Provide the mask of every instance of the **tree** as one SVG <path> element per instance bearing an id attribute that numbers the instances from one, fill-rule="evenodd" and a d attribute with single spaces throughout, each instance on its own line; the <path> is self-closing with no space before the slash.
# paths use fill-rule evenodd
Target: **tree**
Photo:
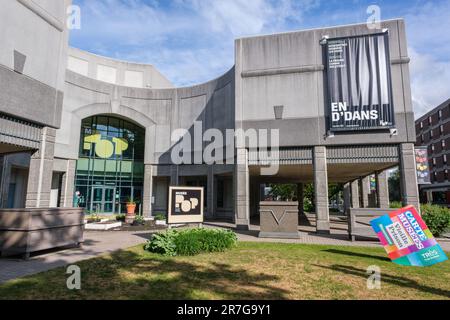
<path id="1" fill-rule="evenodd" d="M 400 186 L 400 172 L 397 167 L 394 172 L 392 172 L 388 180 L 390 202 L 397 202 L 401 201 Z"/>

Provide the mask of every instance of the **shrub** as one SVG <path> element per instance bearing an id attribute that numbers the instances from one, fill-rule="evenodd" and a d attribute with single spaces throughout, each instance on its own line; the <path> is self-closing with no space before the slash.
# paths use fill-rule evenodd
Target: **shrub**
<path id="1" fill-rule="evenodd" d="M 145 220 L 143 216 L 137 215 L 139 216 L 136 216 L 134 221 L 134 225 L 143 225 L 145 224 Z"/>
<path id="2" fill-rule="evenodd" d="M 155 220 L 160 221 L 164 221 L 166 220 L 166 216 L 163 214 L 159 213 L 155 215 Z"/>
<path id="3" fill-rule="evenodd" d="M 216 229 L 208 229 L 199 228 L 195 229 L 192 229 L 181 231 L 175 239 L 176 248 L 179 255 L 195 255 L 204 252 L 222 252 L 234 246 L 237 242 L 237 238 L 234 232 L 228 230 Z"/>
<path id="4" fill-rule="evenodd" d="M 398 209 L 403 208 L 403 204 L 401 202 L 397 201 L 391 201 L 390 204 L 390 208 L 394 209 Z"/>
<path id="5" fill-rule="evenodd" d="M 125 222 L 126 218 L 126 215 L 124 214 L 119 214 L 117 215 L 116 216 L 116 221 Z"/>
<path id="6" fill-rule="evenodd" d="M 236 234 L 232 231 L 219 229 L 213 229 L 195 228 L 180 231 L 170 230 L 163 233 L 156 234 L 149 240 L 145 246 L 145 250 L 152 252 L 159 253 L 167 256 L 182 255 L 194 255 L 206 252 L 222 252 L 232 247 L 236 244 L 237 240 Z"/>
<path id="7" fill-rule="evenodd" d="M 427 204 L 421 206 L 422 216 L 424 220 L 431 232 L 435 237 L 438 237 L 444 233 L 450 226 L 450 209 L 436 205 L 431 205 Z"/>
<path id="8" fill-rule="evenodd" d="M 151 239 L 147 241 L 146 245 L 144 247 L 145 250 L 152 252 L 161 254 L 167 256 L 175 256 L 177 252 L 176 251 L 175 238 L 178 234 L 178 232 L 174 230 L 168 230 L 168 231 L 161 233 L 154 234 Z"/>

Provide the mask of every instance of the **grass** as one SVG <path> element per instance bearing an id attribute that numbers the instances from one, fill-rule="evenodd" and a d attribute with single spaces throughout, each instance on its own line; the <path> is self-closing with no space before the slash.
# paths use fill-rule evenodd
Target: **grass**
<path id="1" fill-rule="evenodd" d="M 399 267 L 388 260 L 382 248 L 367 248 L 353 247 L 241 242 L 236 248 L 223 253 L 203 254 L 192 257 L 180 257 L 170 258 L 146 252 L 140 246 L 78 263 L 82 273 L 82 289 L 78 291 L 69 291 L 66 287 L 66 268 L 60 268 L 36 275 L 14 280 L 0 286 L 0 299 L 182 299 L 399 299 L 403 300 L 420 299 L 450 299 L 450 261 L 427 268 Z M 367 290 L 367 268 L 372 265 L 380 266 L 382 273 L 382 290 Z"/>

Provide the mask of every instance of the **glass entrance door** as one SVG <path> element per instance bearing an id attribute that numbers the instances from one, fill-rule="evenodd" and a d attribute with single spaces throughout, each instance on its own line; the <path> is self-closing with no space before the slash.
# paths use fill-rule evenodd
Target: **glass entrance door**
<path id="1" fill-rule="evenodd" d="M 92 192 L 91 211 L 96 212 L 109 214 L 114 213 L 115 192 L 115 188 L 111 187 L 93 187 Z"/>

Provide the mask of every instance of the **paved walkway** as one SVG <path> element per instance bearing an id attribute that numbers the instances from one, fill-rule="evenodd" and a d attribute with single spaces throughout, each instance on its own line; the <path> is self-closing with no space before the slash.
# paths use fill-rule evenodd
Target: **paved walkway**
<path id="1" fill-rule="evenodd" d="M 69 249 L 61 251 L 47 253 L 42 255 L 31 257 L 30 261 L 25 261 L 17 259 L 0 259 L 0 283 L 2 283 L 16 278 L 39 273 L 56 268 L 76 263 L 76 262 L 96 257 L 100 255 L 131 247 L 139 244 L 143 244 L 151 235 L 149 231 L 137 232 L 91 232 L 85 232 L 85 242 L 82 248 Z M 332 235 L 318 235 L 314 233 L 315 229 L 313 225 L 301 226 L 300 229 L 301 239 L 264 239 L 258 238 L 259 228 L 257 225 L 252 225 L 249 231 L 237 231 L 239 241 L 273 242 L 280 243 L 317 244 L 327 245 L 360 246 L 370 247 L 381 246 L 378 241 L 359 241 L 353 242 L 349 241 L 341 222 L 339 219 L 332 221 Z M 205 224 L 206 227 L 234 228 L 234 224 L 223 222 L 210 222 Z M 445 251 L 450 252 L 450 239 L 439 239 L 439 242 Z"/>
<path id="2" fill-rule="evenodd" d="M 143 232 L 85 232 L 85 241 L 82 248 L 73 248 L 61 251 L 52 252 L 34 257 L 27 261 L 15 259 L 0 258 L 0 283 L 2 283 L 16 278 L 39 273 L 56 268 L 76 263 L 76 262 L 96 257 L 100 255 L 131 247 L 145 242 L 151 235 L 147 230 Z"/>

